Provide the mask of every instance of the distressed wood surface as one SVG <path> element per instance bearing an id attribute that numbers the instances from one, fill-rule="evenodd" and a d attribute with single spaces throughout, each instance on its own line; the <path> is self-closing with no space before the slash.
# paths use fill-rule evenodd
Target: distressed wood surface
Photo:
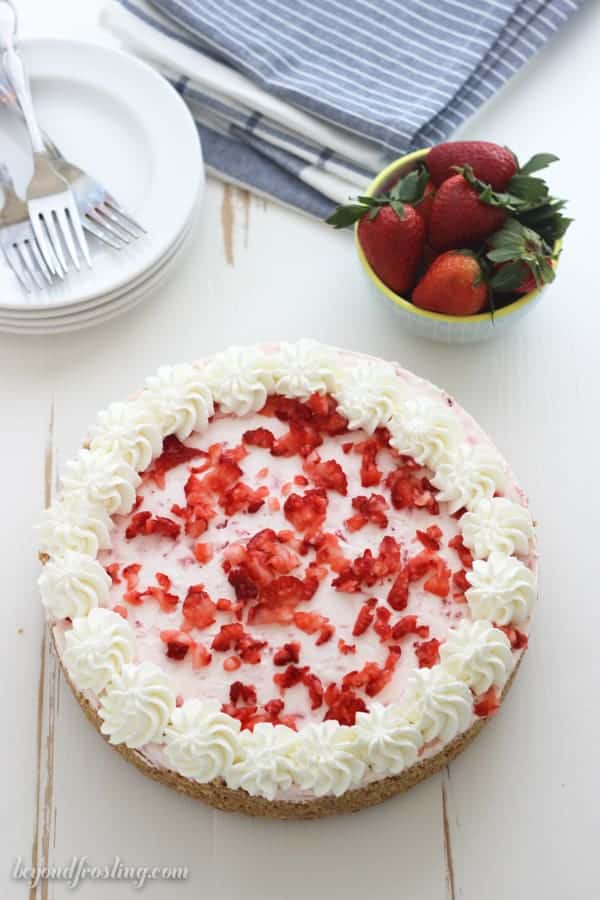
<path id="1" fill-rule="evenodd" d="M 61 900 L 73 895 L 63 882 L 41 882 L 36 888 L 9 878 L 14 862 L 66 865 L 76 855 L 94 864 L 187 865 L 191 875 L 185 883 L 147 883 L 144 896 L 161 900 L 176 896 L 210 900 L 392 897 L 416 900 L 498 900 L 528 898 L 598 900 L 595 851 L 599 830 L 597 748 L 600 738 L 596 696 L 599 682 L 597 558 L 598 339 L 600 315 L 593 271 L 597 230 L 595 172 L 598 125 L 590 104 L 600 83 L 597 37 L 600 30 L 600 4 L 592 3 L 462 133 L 507 143 L 523 156 L 549 149 L 562 157 L 550 174 L 555 191 L 570 198 L 574 222 L 556 280 L 540 307 L 510 336 L 472 347 L 445 347 L 410 338 L 365 289 L 349 238 L 235 188 L 210 180 L 194 246 L 162 293 L 116 321 L 72 335 L 35 338 L 0 336 L 2 440 L 2 665 L 4 709 L 2 835 L 1 897 Z M 307 336 L 396 360 L 447 389 L 487 428 L 521 477 L 541 526 L 541 594 L 531 648 L 500 715 L 450 768 L 397 799 L 353 817 L 309 823 L 255 821 L 209 809 L 148 780 L 119 758 L 90 727 L 65 685 L 46 636 L 36 591 L 37 563 L 32 524 L 50 498 L 61 463 L 73 453 L 98 408 L 133 391 L 160 363 L 191 359 L 235 342 Z M 24 34 L 72 35 L 107 40 L 94 24 L 100 1 L 44 3 L 20 0 Z M 86 899 L 131 896 L 131 884 L 88 881 L 78 889 Z"/>

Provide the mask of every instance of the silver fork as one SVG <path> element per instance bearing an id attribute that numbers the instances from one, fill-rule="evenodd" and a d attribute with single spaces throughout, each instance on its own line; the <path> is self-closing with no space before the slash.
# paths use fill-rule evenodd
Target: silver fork
<path id="1" fill-rule="evenodd" d="M 52 164 L 51 158 L 45 147 L 34 110 L 28 78 L 15 46 L 17 22 L 12 0 L 2 0 L 0 7 L 4 15 L 0 15 L 0 39 L 4 48 L 2 59 L 5 71 L 27 125 L 33 152 L 34 172 L 27 190 L 27 204 L 34 233 L 47 266 L 53 274 L 59 274 L 55 267 L 55 258 L 65 271 L 68 267 L 61 241 L 61 237 L 76 268 L 80 268 L 78 247 L 90 268 L 92 262 L 73 193 L 66 179 L 57 173 Z M 6 13 L 8 9 L 12 12 L 12 24 Z"/>
<path id="2" fill-rule="evenodd" d="M 126 211 L 100 182 L 65 157 L 47 133 L 42 130 L 44 144 L 57 170 L 71 185 L 84 229 L 115 249 L 122 249 L 125 245 L 147 233 L 145 228 Z M 0 104 L 20 114 L 14 92 L 0 72 Z"/>
<path id="3" fill-rule="evenodd" d="M 130 216 L 103 185 L 89 174 L 65 158 L 56 145 L 47 134 L 43 134 L 44 142 L 56 168 L 72 187 L 83 227 L 98 238 L 116 249 L 120 249 L 125 245 L 141 237 L 147 231 Z"/>
<path id="4" fill-rule="evenodd" d="M 0 243 L 8 264 L 27 293 L 31 293 L 36 286 L 40 290 L 52 283 L 52 276 L 43 258 L 33 231 L 27 207 L 16 192 L 10 172 L 5 164 L 0 164 L 0 183 L 4 196 L 4 202 L 0 214 Z M 55 260 L 55 269 L 63 276 L 57 261 Z"/>

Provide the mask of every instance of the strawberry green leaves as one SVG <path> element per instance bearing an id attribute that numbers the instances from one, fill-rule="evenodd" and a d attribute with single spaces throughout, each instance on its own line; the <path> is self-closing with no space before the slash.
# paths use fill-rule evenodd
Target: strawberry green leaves
<path id="1" fill-rule="evenodd" d="M 404 208 L 399 199 L 391 199 L 388 194 L 377 198 L 364 195 L 357 198 L 358 202 L 339 207 L 324 221 L 337 229 L 348 227 L 367 215 L 371 221 L 376 217 L 380 209 L 385 206 L 391 206 L 401 221 L 404 215 Z"/>
<path id="2" fill-rule="evenodd" d="M 420 164 L 396 182 L 388 192 L 376 197 L 366 195 L 357 197 L 357 202 L 338 207 L 325 221 L 337 229 L 350 226 L 367 214 L 372 221 L 377 215 L 380 208 L 390 205 L 401 221 L 404 216 L 404 203 L 416 205 L 423 200 L 425 188 L 429 180 L 429 174 L 424 165 Z"/>
<path id="3" fill-rule="evenodd" d="M 493 248 L 486 253 L 486 259 L 498 266 L 489 282 L 492 289 L 499 292 L 518 291 L 531 274 L 537 288 L 552 281 L 555 277 L 548 246 L 538 233 L 514 219 L 508 219 L 503 227 L 488 239 L 488 244 Z"/>
<path id="4" fill-rule="evenodd" d="M 389 196 L 392 201 L 397 200 L 414 205 L 422 201 L 424 196 L 425 189 L 430 177 L 426 168 L 421 162 L 417 167 L 395 183 L 389 192 Z"/>
<path id="5" fill-rule="evenodd" d="M 489 185 L 476 178 L 468 165 L 459 169 L 468 183 L 478 191 L 480 201 L 486 204 L 503 208 L 516 220 L 539 235 L 548 247 L 549 254 L 555 242 L 563 236 L 573 220 L 563 215 L 561 211 L 565 205 L 565 201 L 550 195 L 548 186 L 542 178 L 532 177 L 530 173 L 541 169 L 559 158 L 551 154 L 541 153 L 532 157 L 509 182 L 505 192 L 494 192 Z"/>
<path id="6" fill-rule="evenodd" d="M 549 153 L 540 153 L 534 155 L 525 165 L 519 168 L 519 174 L 523 176 L 527 176 L 546 167 L 550 164 L 559 160 L 559 158 L 553 154 Z"/>
<path id="7" fill-rule="evenodd" d="M 538 233 L 548 246 L 552 247 L 556 241 L 563 237 L 573 219 L 564 216 L 561 211 L 567 203 L 563 200 L 549 196 L 543 204 L 528 211 L 523 212 L 518 216 L 521 223 Z"/>

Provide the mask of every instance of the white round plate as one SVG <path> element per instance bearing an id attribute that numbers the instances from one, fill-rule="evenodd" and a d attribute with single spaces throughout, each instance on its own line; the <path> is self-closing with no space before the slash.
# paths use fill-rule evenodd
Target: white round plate
<path id="1" fill-rule="evenodd" d="M 177 250 L 159 271 L 136 288 L 126 292 L 121 297 L 101 308 L 64 318 L 22 323 L 11 321 L 0 321 L 0 332 L 18 335 L 46 335 L 70 332 L 95 325 L 101 324 L 129 310 L 155 294 L 169 278 L 180 262 L 182 257 L 192 244 L 193 228 L 190 226 Z"/>
<path id="2" fill-rule="evenodd" d="M 204 168 L 198 135 L 191 114 L 175 90 L 151 67 L 126 53 L 96 44 L 58 39 L 23 40 L 22 48 L 40 121 L 67 157 L 104 183 L 117 200 L 149 231 L 147 235 L 120 253 L 96 241 L 91 242 L 93 268 L 70 272 L 67 278 L 45 292 L 30 297 L 5 278 L 0 298 L 0 310 L 30 311 L 72 306 L 118 292 L 138 280 L 161 260 L 181 235 L 204 184 Z M 31 157 L 24 125 L 12 111 L 0 109 L 0 158 L 6 161 L 22 194 L 32 173 Z M 6 283 L 12 284 L 12 291 L 7 294 Z"/>

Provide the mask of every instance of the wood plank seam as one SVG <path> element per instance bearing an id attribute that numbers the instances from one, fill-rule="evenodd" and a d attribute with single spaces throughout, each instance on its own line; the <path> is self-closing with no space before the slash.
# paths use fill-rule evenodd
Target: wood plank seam
<path id="1" fill-rule="evenodd" d="M 450 776 L 449 765 L 442 770 L 441 777 L 442 811 L 444 843 L 444 849 L 446 872 L 446 880 L 448 900 L 457 900 L 453 857 L 452 853 L 451 832 L 448 810 L 447 783 L 449 782 Z"/>
<path id="2" fill-rule="evenodd" d="M 54 788 L 55 746 L 56 725 L 58 716 L 60 691 L 60 666 L 53 650 L 44 619 L 40 651 L 40 670 L 38 686 L 36 782 L 35 811 L 31 857 L 33 869 L 48 867 L 55 844 L 57 813 Z M 44 455 L 44 507 L 48 506 L 52 500 L 55 464 L 55 443 L 54 439 L 55 411 L 54 397 L 51 398 L 48 431 Z M 29 900 L 48 900 L 50 882 L 46 880 L 35 886 L 30 886 Z"/>
<path id="3" fill-rule="evenodd" d="M 243 232 L 243 243 L 244 249 L 248 249 L 251 202 L 251 194 L 247 189 L 236 187 L 227 183 L 223 185 L 223 193 L 221 207 L 221 219 L 223 243 L 225 258 L 228 265 L 235 266 L 235 241 L 234 243 L 236 201 L 241 205 L 243 216 L 242 228 Z"/>

